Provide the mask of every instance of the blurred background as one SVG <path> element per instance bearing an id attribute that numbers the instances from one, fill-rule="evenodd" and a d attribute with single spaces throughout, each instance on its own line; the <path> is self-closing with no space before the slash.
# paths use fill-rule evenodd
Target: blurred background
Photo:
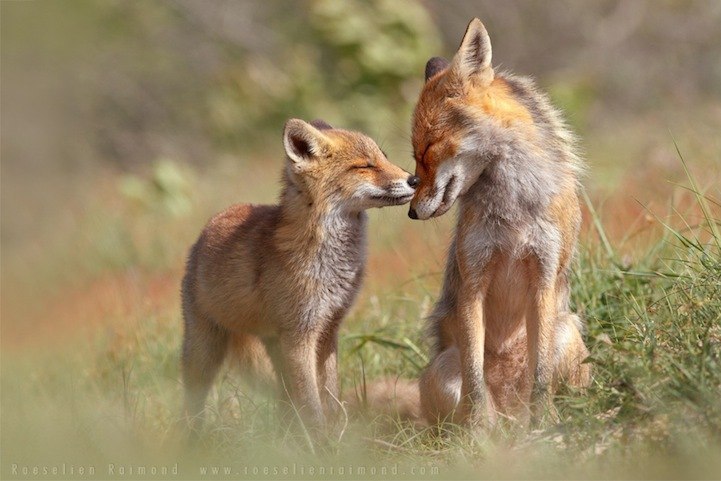
<path id="1" fill-rule="evenodd" d="M 589 169 L 583 183 L 622 262 L 633 263 L 641 244 L 659 234 L 653 216 L 683 208 L 686 192 L 674 184 L 686 178 L 674 141 L 703 188 L 719 188 L 721 171 L 721 2 L 710 0 L 476 1 L 337 0 L 1 2 L 1 158 L 2 360 L 62 349 L 79 339 L 95 348 L 83 374 L 99 380 L 139 355 L 161 356 L 166 378 L 177 378 L 177 343 L 180 327 L 178 287 L 186 252 L 209 216 L 235 202 L 274 202 L 283 158 L 281 131 L 287 117 L 321 118 L 335 126 L 362 130 L 377 140 L 394 162 L 411 171 L 410 116 L 422 84 L 425 61 L 434 55 L 452 56 L 471 17 L 480 17 L 490 31 L 495 68 L 535 77 L 579 135 Z M 350 329 L 363 330 L 370 317 L 381 326 L 404 318 L 419 332 L 419 320 L 435 298 L 453 216 L 425 223 L 407 221 L 405 207 L 372 212 L 368 278 Z M 155 328 L 148 336 L 169 339 L 161 353 L 151 354 L 135 330 Z M 408 305 L 388 318 L 383 307 L 391 293 Z M 584 242 L 598 242 L 587 210 Z M 160 410 L 169 417 L 175 406 L 168 402 Z"/>

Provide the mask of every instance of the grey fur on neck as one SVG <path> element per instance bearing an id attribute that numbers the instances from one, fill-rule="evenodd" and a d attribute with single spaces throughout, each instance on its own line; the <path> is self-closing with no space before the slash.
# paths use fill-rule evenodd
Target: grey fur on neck
<path id="1" fill-rule="evenodd" d="M 342 270 L 345 264 L 365 263 L 365 252 L 367 216 L 365 212 L 355 212 L 344 210 L 322 199 L 314 199 L 302 184 L 298 185 L 296 177 L 285 168 L 283 182 L 284 184 L 279 203 L 281 212 L 279 224 L 294 227 L 287 232 L 292 233 L 292 238 L 283 238 L 284 229 L 279 229 L 276 236 L 280 245 L 287 245 L 289 249 L 297 254 L 299 250 L 314 254 L 307 259 L 313 259 L 312 263 L 338 267 Z"/>
<path id="2" fill-rule="evenodd" d="M 517 100 L 528 109 L 534 120 L 535 135 L 530 140 L 511 129 L 502 126 L 490 119 L 472 123 L 468 122 L 469 131 L 460 154 L 471 156 L 487 165 L 476 181 L 460 199 L 461 209 L 470 207 L 479 214 L 488 227 L 504 227 L 516 229 L 533 222 L 548 205 L 551 199 L 565 186 L 578 181 L 578 175 L 583 169 L 580 159 L 575 152 L 575 138 L 566 127 L 559 113 L 553 108 L 545 95 L 537 90 L 530 79 L 503 74 L 497 75 L 508 82 Z"/>

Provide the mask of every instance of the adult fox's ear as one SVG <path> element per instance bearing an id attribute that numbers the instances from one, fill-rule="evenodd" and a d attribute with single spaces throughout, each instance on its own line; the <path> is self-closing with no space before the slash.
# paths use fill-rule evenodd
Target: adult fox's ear
<path id="1" fill-rule="evenodd" d="M 301 164 L 310 161 L 322 153 L 324 147 L 328 144 L 329 140 L 320 130 L 309 123 L 299 119 L 291 119 L 286 122 L 284 129 L 283 140 L 286 153 L 289 159 L 296 164 Z"/>
<path id="2" fill-rule="evenodd" d="M 432 77 L 444 70 L 450 65 L 450 62 L 444 58 L 440 57 L 434 57 L 429 59 L 426 65 L 425 70 L 425 80 L 428 81 Z"/>
<path id="3" fill-rule="evenodd" d="M 333 128 L 332 126 L 325 121 L 321 119 L 315 119 L 308 123 L 319 130 L 332 130 Z"/>
<path id="4" fill-rule="evenodd" d="M 493 80 L 493 71 L 491 67 L 492 51 L 490 39 L 487 30 L 478 18 L 474 18 L 469 24 L 459 48 L 453 60 L 453 67 L 460 77 L 465 81 L 469 80 L 478 81 L 484 84 L 489 83 Z"/>

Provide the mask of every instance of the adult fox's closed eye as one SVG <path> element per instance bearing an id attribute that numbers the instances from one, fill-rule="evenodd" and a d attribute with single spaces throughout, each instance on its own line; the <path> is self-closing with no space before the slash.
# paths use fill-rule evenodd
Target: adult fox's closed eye
<path id="1" fill-rule="evenodd" d="M 374 141 L 362 134 L 333 128 L 321 120 L 308 123 L 293 118 L 286 123 L 283 137 L 287 160 L 283 169 L 283 189 L 278 206 L 236 205 L 212 218 L 191 250 L 182 286 L 183 312 L 185 322 L 182 361 L 187 413 L 196 428 L 201 420 L 205 398 L 232 339 L 244 356 L 261 363 L 268 355 L 281 384 L 281 392 L 287 394 L 304 420 L 315 426 L 322 425 L 328 414 L 334 412 L 338 399 L 337 350 L 339 324 L 355 298 L 362 280 L 366 254 L 366 209 L 407 203 L 413 195 L 416 179 L 388 161 Z"/>
<path id="2" fill-rule="evenodd" d="M 569 267 L 575 251 L 581 219 L 578 197 L 578 176 L 583 166 L 574 149 L 574 138 L 548 100 L 529 79 L 495 72 L 491 64 L 491 43 L 485 28 L 477 18 L 470 23 L 453 61 L 431 58 L 426 67 L 426 80 L 414 113 L 412 138 L 419 184 L 409 210 L 410 218 L 426 219 L 444 214 L 459 199 L 458 223 L 448 257 L 442 293 L 430 317 L 430 330 L 435 343 L 434 357 L 419 383 L 424 413 L 431 421 L 455 416 L 476 425 L 493 419 L 497 411 L 523 415 L 530 399 L 538 408 L 547 405 L 555 383 L 562 378 L 575 385 L 589 384 L 589 365 L 581 363 L 588 353 L 581 337 L 581 320 L 569 310 Z"/>

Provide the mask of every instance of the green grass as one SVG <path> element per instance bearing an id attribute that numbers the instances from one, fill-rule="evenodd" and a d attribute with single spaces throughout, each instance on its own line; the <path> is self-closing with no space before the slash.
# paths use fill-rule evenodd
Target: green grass
<path id="1" fill-rule="evenodd" d="M 323 466 L 326 478 L 370 477 L 372 468 L 385 468 L 388 477 L 495 478 L 640 478 L 718 477 L 721 473 L 721 248 L 718 199 L 704 193 L 689 174 L 689 185 L 696 202 L 693 211 L 658 220 L 665 225 L 663 236 L 633 259 L 624 259 L 603 230 L 603 224 L 591 208 L 594 229 L 584 237 L 573 275 L 573 302 L 587 322 L 586 342 L 591 352 L 593 383 L 585 392 L 562 388 L 555 400 L 560 420 L 530 432 L 511 428 L 491 433 L 471 433 L 458 426 L 444 426 L 441 436 L 388 417 L 357 419 L 351 416 L 342 432 L 320 445 L 277 421 L 272 400 L 249 389 L 229 368 L 219 379 L 208 403 L 209 416 L 205 435 L 196 450 L 185 449 L 177 428 L 182 396 L 178 367 L 181 323 L 177 300 L 159 309 L 140 309 L 119 325 L 57 343 L 2 354 L 2 477 L 13 477 L 13 466 L 95 466 L 97 478 L 117 478 L 122 465 L 128 477 L 147 478 L 149 473 L 129 475 L 130 466 L 179 465 L 180 478 L 199 478 L 203 466 L 230 466 L 235 477 L 271 478 L 283 475 L 283 466 L 291 470 L 287 478 L 316 477 Z M 342 329 L 340 370 L 344 389 L 383 375 L 416 377 L 427 361 L 422 320 L 438 292 L 441 266 L 425 264 L 393 286 L 370 285 Z M 88 230 L 95 262 L 117 269 L 161 270 L 177 264 L 185 247 L 177 239 L 192 238 L 195 227 L 186 220 L 131 209 L 106 218 L 101 228 Z M 374 213 L 373 237 L 392 253 L 396 251 L 386 241 L 397 236 L 393 222 L 379 222 L 403 213 Z M 440 232 L 434 249 L 442 251 L 442 239 L 450 233 L 450 224 L 430 226 L 431 233 Z M 172 233 L 172 238 L 151 234 L 150 223 Z M 366 476 L 350 471 L 365 465 Z"/>

